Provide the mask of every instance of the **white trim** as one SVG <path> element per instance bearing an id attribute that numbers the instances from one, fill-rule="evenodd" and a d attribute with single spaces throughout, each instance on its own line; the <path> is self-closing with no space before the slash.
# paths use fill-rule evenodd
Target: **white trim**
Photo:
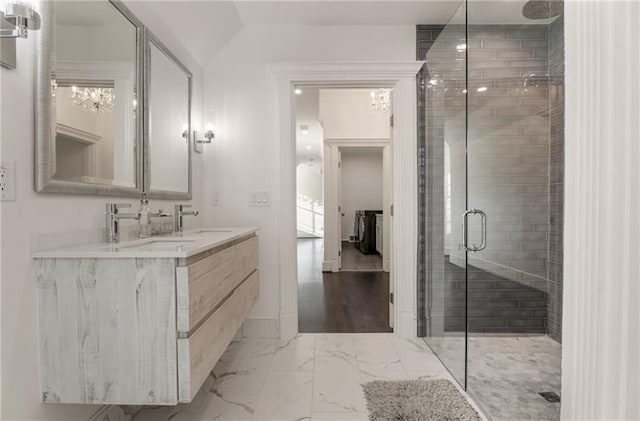
<path id="1" fill-rule="evenodd" d="M 64 124 L 60 123 L 56 123 L 56 133 L 68 137 L 77 142 L 83 144 L 92 145 L 98 142 L 102 139 L 102 136 L 96 134 L 91 132 L 86 131 Z"/>
<path id="2" fill-rule="evenodd" d="M 562 420 L 640 420 L 640 281 L 639 259 L 640 253 L 640 172 L 638 168 L 640 161 L 640 83 L 638 76 L 640 69 L 640 53 L 638 48 L 640 12 L 640 2 L 570 1 L 565 3 L 566 85 L 564 272 L 562 351 Z"/>
<path id="3" fill-rule="evenodd" d="M 56 145 L 55 150 L 57 154 L 58 135 L 61 135 L 65 140 L 74 142 L 83 145 L 83 153 L 84 157 L 83 161 L 83 176 L 96 177 L 97 148 L 95 146 L 102 138 L 102 136 L 61 123 L 56 123 L 54 140 L 53 144 Z"/>
<path id="4" fill-rule="evenodd" d="M 414 79 L 423 62 L 348 62 L 316 63 L 312 62 L 300 63 L 273 63 L 268 65 L 269 69 L 279 81 L 299 82 L 331 82 L 335 84 L 364 84 L 368 86 L 373 86 L 372 82 L 392 85 L 401 79 Z"/>
<path id="5" fill-rule="evenodd" d="M 62 60 L 56 62 L 55 76 L 57 80 L 86 81 L 113 81 L 118 79 L 135 81 L 134 64 L 130 62 L 121 62 L 79 61 L 69 61 Z"/>
<path id="6" fill-rule="evenodd" d="M 347 139 L 335 138 L 328 138 L 323 141 L 330 145 L 337 145 L 343 147 L 358 147 L 362 146 L 375 147 L 383 147 L 391 144 L 391 138 L 373 138 L 375 139 L 367 138 L 351 138 Z"/>
<path id="7" fill-rule="evenodd" d="M 293 96 L 294 83 L 309 83 L 328 86 L 365 84 L 369 86 L 386 86 L 394 89 L 394 111 L 395 119 L 393 131 L 394 146 L 393 151 L 393 199 L 395 215 L 392 222 L 392 240 L 396 244 L 391 270 L 391 278 L 395 284 L 394 289 L 397 298 L 395 307 L 397 324 L 396 334 L 408 338 L 415 338 L 415 312 L 417 225 L 416 211 L 417 195 L 417 176 L 416 165 L 407 164 L 416 162 L 416 95 L 415 76 L 424 62 L 410 62 L 310 63 L 279 63 L 267 65 L 278 82 L 278 102 L 280 149 L 279 163 L 280 172 L 278 222 L 280 292 L 280 336 L 284 339 L 291 339 L 298 333 L 297 316 L 297 300 L 296 223 L 296 188 L 295 177 L 296 151 L 295 144 Z"/>
<path id="8" fill-rule="evenodd" d="M 280 336 L 279 329 L 280 322 L 278 316 L 275 315 L 271 317 L 258 317 L 250 316 L 244 321 L 242 326 L 239 330 L 241 337 L 250 338 L 277 338 Z"/>

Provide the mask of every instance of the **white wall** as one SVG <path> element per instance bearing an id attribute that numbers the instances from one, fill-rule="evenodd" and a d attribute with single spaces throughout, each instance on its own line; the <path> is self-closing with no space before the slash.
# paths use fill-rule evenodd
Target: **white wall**
<path id="1" fill-rule="evenodd" d="M 622 2 L 581 2 L 565 2 L 566 68 L 566 141 L 564 267 L 562 369 L 562 418 L 568 420 L 639 420 L 640 416 L 640 284 L 640 221 L 640 124 L 638 118 L 640 111 L 640 82 L 637 76 L 640 71 L 639 39 L 640 3 L 634 1 Z"/>
<path id="2" fill-rule="evenodd" d="M 276 110 L 278 102 L 276 81 L 267 69 L 267 64 L 278 62 L 375 61 L 412 61 L 415 55 L 415 28 L 411 26 L 349 27 L 329 26 L 265 25 L 250 25 L 244 27 L 205 68 L 205 118 L 213 120 L 219 132 L 214 145 L 205 149 L 205 203 L 211 203 L 212 191 L 223 191 L 224 206 L 206 208 L 205 223 L 211 225 L 240 225 L 255 224 L 261 227 L 260 250 L 261 295 L 244 329 L 246 335 L 279 335 L 277 330 L 279 311 L 280 284 L 278 243 L 279 171 L 279 130 Z M 272 192 L 272 206 L 260 208 L 247 207 L 248 192 L 253 190 L 267 190 Z"/>
<path id="3" fill-rule="evenodd" d="M 34 193 L 34 114 L 35 46 L 37 32 L 32 32 L 27 40 L 18 40 L 18 61 L 16 70 L 0 69 L 1 107 L 0 122 L 1 160 L 16 161 L 17 189 L 17 202 L 4 202 L 0 205 L 1 219 L 1 350 L 2 420 L 53 420 L 76 421 L 85 420 L 96 410 L 96 406 L 40 404 L 36 324 L 35 290 L 30 271 L 30 236 L 35 233 L 46 233 L 94 230 L 104 226 L 104 204 L 109 201 L 132 202 L 137 207 L 137 200 L 107 197 L 93 197 Z M 194 74 L 194 117 L 199 123 L 202 107 L 202 70 L 160 21 L 159 22 L 144 2 L 130 3 L 130 8 L 181 58 Z M 194 156 L 194 208 L 202 208 L 202 155 Z M 151 201 L 154 209 L 160 205 L 167 209 L 175 202 Z M 193 224 L 199 224 L 199 216 Z"/>
<path id="4" fill-rule="evenodd" d="M 341 162 L 342 166 L 342 178 L 341 201 L 343 213 L 341 228 L 342 236 L 342 241 L 347 241 L 354 233 L 355 210 L 383 210 L 383 161 L 382 148 L 375 149 L 354 147 L 356 148 L 341 148 L 342 154 Z"/>

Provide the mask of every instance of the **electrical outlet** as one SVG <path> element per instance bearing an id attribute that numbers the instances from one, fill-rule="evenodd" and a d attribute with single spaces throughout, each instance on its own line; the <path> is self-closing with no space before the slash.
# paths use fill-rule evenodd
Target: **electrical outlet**
<path id="1" fill-rule="evenodd" d="M 0 164 L 0 201 L 16 201 L 16 180 L 15 161 L 2 161 Z"/>
<path id="2" fill-rule="evenodd" d="M 271 206 L 271 191 L 255 191 L 249 193 L 249 207 L 267 207 Z"/>
<path id="3" fill-rule="evenodd" d="M 214 206 L 222 206 L 223 204 L 223 193 L 220 191 L 213 191 L 212 194 L 211 205 Z"/>

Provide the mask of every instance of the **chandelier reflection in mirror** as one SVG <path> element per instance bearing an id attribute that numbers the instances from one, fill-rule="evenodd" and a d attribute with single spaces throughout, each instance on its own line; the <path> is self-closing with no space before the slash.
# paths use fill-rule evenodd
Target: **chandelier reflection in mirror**
<path id="1" fill-rule="evenodd" d="M 384 88 L 380 89 L 374 90 L 370 92 L 371 100 L 371 105 L 374 110 L 380 112 L 389 112 L 391 107 L 391 89 Z"/>
<path id="2" fill-rule="evenodd" d="M 71 86 L 72 92 L 71 97 L 74 103 L 86 110 L 96 112 L 94 113 L 109 112 L 113 110 L 114 101 L 115 97 L 113 88 L 91 87 L 83 87 Z"/>

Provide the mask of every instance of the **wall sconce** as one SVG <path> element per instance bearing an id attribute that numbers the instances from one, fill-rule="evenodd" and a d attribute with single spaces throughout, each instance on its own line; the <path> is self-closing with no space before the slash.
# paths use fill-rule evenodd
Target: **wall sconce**
<path id="1" fill-rule="evenodd" d="M 12 69 L 16 69 L 16 47 L 15 38 L 28 38 L 28 30 L 39 30 L 41 27 L 41 22 L 40 15 L 31 7 L 25 4 L 16 3 L 12 3 L 7 6 L 6 12 L 0 11 L 0 39 L 2 43 L 0 60 L 0 64 L 5 68 Z"/>
<path id="2" fill-rule="evenodd" d="M 211 144 L 213 139 L 215 138 L 215 133 L 214 128 L 212 124 L 208 124 L 205 130 L 203 135 L 205 139 L 198 139 L 196 130 L 193 131 L 194 141 L 194 150 L 197 152 L 202 153 L 203 150 L 202 147 L 203 144 Z"/>

